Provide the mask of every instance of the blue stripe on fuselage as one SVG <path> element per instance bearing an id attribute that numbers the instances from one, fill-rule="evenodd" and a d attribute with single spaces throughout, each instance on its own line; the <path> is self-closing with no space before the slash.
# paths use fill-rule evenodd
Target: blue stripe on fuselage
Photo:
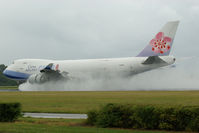
<path id="1" fill-rule="evenodd" d="M 17 80 L 27 80 L 29 78 L 30 74 L 22 73 L 23 72 L 18 72 L 10 70 L 5 70 L 3 73 L 6 77 Z"/>

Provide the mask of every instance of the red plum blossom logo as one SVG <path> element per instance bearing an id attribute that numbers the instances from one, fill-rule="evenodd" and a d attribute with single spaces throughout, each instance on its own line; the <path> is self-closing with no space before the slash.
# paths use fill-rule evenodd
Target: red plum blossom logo
<path id="1" fill-rule="evenodd" d="M 164 33 L 163 32 L 159 32 L 156 36 L 155 38 L 150 41 L 150 45 L 152 46 L 152 51 L 156 52 L 154 53 L 159 53 L 163 54 L 170 50 L 171 46 L 170 48 L 170 44 L 172 40 L 170 37 L 164 36 Z"/>

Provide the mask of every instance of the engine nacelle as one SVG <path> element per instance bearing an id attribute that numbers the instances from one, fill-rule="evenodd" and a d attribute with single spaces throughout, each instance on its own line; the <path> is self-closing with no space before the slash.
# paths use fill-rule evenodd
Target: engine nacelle
<path id="1" fill-rule="evenodd" d="M 38 84 L 41 84 L 46 82 L 50 80 L 50 79 L 47 75 L 43 73 L 38 73 L 40 74 L 34 74 L 29 77 L 28 82 L 32 84 L 36 84 L 34 83 Z"/>

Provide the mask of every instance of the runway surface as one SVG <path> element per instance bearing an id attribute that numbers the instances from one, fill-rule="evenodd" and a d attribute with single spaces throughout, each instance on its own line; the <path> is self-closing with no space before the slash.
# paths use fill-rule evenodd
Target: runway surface
<path id="1" fill-rule="evenodd" d="M 0 92 L 13 92 L 20 91 L 18 89 L 0 89 Z"/>
<path id="2" fill-rule="evenodd" d="M 26 117 L 41 118 L 57 118 L 72 119 L 87 119 L 87 115 L 85 114 L 66 114 L 52 113 L 22 113 L 25 115 L 22 117 Z"/>

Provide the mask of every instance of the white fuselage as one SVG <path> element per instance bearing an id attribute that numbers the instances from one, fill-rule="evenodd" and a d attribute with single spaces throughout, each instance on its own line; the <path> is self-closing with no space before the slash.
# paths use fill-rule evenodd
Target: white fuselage
<path id="1" fill-rule="evenodd" d="M 4 76 L 5 75 L 10 78 L 16 80 L 27 80 L 31 75 L 40 73 L 40 70 L 44 69 L 49 63 L 53 63 L 54 65 L 54 70 L 57 65 L 59 67 L 55 69 L 57 69 L 61 72 L 63 72 L 67 73 L 67 76 L 71 78 L 81 78 L 85 76 L 90 76 L 93 78 L 103 76 L 107 77 L 114 76 L 125 76 L 125 77 L 129 76 L 146 71 L 157 68 L 169 65 L 174 63 L 175 62 L 175 58 L 171 56 L 161 56 L 159 57 L 167 63 L 165 64 L 141 64 L 149 57 L 136 57 L 105 59 L 97 59 L 75 60 L 65 60 L 59 61 L 53 60 L 31 59 L 23 59 L 14 61 L 4 72 Z"/>

